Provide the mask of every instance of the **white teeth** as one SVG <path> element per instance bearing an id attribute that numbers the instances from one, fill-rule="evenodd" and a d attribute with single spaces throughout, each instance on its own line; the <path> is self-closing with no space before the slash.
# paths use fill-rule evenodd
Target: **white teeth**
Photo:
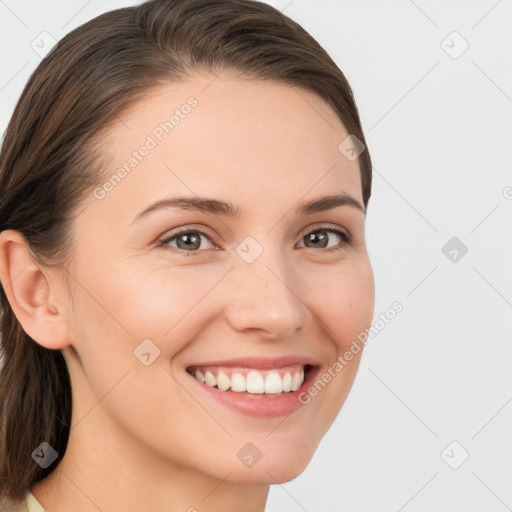
<path id="1" fill-rule="evenodd" d="M 292 377 L 289 371 L 284 376 L 282 380 L 282 390 L 283 392 L 287 392 L 291 391 L 292 383 Z"/>
<path id="2" fill-rule="evenodd" d="M 292 380 L 291 390 L 294 391 L 298 390 L 302 384 L 304 380 L 304 372 L 302 369 L 301 371 L 294 374 Z"/>
<path id="3" fill-rule="evenodd" d="M 204 374 L 199 370 L 195 370 L 193 374 L 198 381 L 212 387 L 217 386 L 220 391 L 226 391 L 230 389 L 234 392 L 247 392 L 253 394 L 278 394 L 284 392 L 296 391 L 300 388 L 304 381 L 304 368 L 293 374 L 287 372 L 281 377 L 278 372 L 274 371 L 267 374 L 265 378 L 257 371 L 252 370 L 245 376 L 240 373 L 233 373 L 230 377 L 220 369 L 216 377 L 212 372 L 208 371 Z"/>
<path id="4" fill-rule="evenodd" d="M 264 393 L 265 391 L 264 380 L 262 376 L 258 372 L 254 371 L 250 371 L 247 376 L 247 392 L 252 393 Z"/>
<path id="5" fill-rule="evenodd" d="M 228 390 L 231 386 L 231 379 L 226 374 L 221 371 L 219 371 L 219 372 L 216 379 L 217 381 L 217 385 L 219 390 L 224 391 Z"/>
<path id="6" fill-rule="evenodd" d="M 245 377 L 241 374 L 237 373 L 233 373 L 231 377 L 231 390 L 235 392 L 245 392 L 246 390 L 246 381 Z"/>
<path id="7" fill-rule="evenodd" d="M 264 387 L 265 393 L 274 394 L 283 392 L 282 385 L 282 381 L 280 376 L 275 372 L 270 373 L 266 376 L 265 381 Z"/>
<path id="8" fill-rule="evenodd" d="M 212 387 L 216 385 L 217 383 L 215 376 L 210 372 L 208 370 L 205 375 L 205 381 L 207 385 Z"/>

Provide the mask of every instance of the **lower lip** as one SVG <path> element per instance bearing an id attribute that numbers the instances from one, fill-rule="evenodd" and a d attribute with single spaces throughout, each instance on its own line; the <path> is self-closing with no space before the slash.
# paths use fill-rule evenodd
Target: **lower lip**
<path id="1" fill-rule="evenodd" d="M 244 394 L 231 391 L 221 391 L 215 388 L 202 383 L 187 373 L 201 390 L 233 410 L 246 415 L 267 418 L 288 415 L 304 405 L 299 399 L 300 394 L 308 389 L 319 369 L 316 367 L 310 368 L 301 387 L 296 391 L 287 393 L 276 397 L 265 395 L 256 394 L 252 395 Z"/>

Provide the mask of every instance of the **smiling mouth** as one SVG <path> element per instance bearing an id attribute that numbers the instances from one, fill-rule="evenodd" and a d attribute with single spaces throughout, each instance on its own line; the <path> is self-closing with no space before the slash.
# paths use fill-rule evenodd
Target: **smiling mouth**
<path id="1" fill-rule="evenodd" d="M 255 396 L 271 396 L 275 397 L 296 391 L 301 387 L 312 365 L 294 364 L 280 368 L 266 370 L 240 367 L 192 366 L 187 368 L 187 372 L 201 383 L 224 392 L 229 392 Z"/>

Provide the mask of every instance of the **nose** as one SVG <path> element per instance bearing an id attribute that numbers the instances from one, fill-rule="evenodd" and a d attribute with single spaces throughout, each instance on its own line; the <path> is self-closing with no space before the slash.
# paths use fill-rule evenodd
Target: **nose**
<path id="1" fill-rule="evenodd" d="M 270 340 L 292 338 L 299 330 L 306 328 L 312 317 L 311 311 L 307 308 L 306 297 L 300 297 L 305 292 L 299 280 L 295 275 L 293 269 L 280 257 L 272 257 L 266 250 L 257 260 L 251 263 L 247 263 L 241 260 L 235 262 L 235 266 L 229 274 L 230 279 L 228 285 L 230 289 L 226 311 L 227 318 L 232 328 L 241 332 L 251 330 L 257 331 L 258 337 L 265 338 Z"/>

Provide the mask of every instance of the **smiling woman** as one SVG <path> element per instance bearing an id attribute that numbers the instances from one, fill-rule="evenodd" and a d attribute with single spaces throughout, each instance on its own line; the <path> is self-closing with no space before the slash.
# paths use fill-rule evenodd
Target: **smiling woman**
<path id="1" fill-rule="evenodd" d="M 4 510 L 93 511 L 264 510 L 270 485 L 291 480 L 304 470 L 347 397 L 359 366 L 360 350 L 340 372 L 332 373 L 332 366 L 371 323 L 374 305 L 374 281 L 365 241 L 365 213 L 371 193 L 371 163 L 352 92 L 342 72 L 316 41 L 299 25 L 271 6 L 251 0 L 157 0 L 103 14 L 66 35 L 33 73 L 8 126 L 0 158 L 0 272 L 2 308 L 2 366 L 0 376 L 0 489 Z M 108 181 L 143 146 L 136 164 L 113 184 Z M 329 383 L 307 401 L 299 398 L 320 379 Z M 173 122 L 173 115 L 192 98 L 195 103 Z"/>

